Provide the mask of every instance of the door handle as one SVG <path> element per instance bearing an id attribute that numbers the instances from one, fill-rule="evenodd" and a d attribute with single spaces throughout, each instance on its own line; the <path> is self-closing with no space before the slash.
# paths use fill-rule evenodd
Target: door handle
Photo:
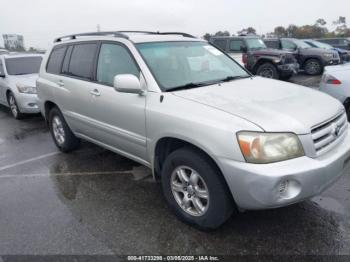
<path id="1" fill-rule="evenodd" d="M 93 89 L 95 90 L 90 91 L 90 94 L 97 97 L 101 95 L 98 89 Z"/>
<path id="2" fill-rule="evenodd" d="M 59 80 L 57 84 L 59 85 L 57 86 L 63 87 L 64 85 L 64 84 L 63 80 Z"/>

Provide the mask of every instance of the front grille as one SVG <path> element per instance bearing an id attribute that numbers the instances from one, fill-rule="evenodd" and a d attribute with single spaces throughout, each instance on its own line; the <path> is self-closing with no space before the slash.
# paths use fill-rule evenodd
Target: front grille
<path id="1" fill-rule="evenodd" d="M 346 113 L 343 111 L 331 119 L 312 128 L 311 133 L 315 149 L 318 156 L 326 152 L 336 145 L 339 140 L 344 136 L 348 127 L 347 117 Z"/>

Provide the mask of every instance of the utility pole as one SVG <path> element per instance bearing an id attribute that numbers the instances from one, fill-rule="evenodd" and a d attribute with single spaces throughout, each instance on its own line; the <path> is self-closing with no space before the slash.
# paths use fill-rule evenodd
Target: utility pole
<path id="1" fill-rule="evenodd" d="M 100 24 L 97 24 L 97 32 L 100 32 L 101 31 L 100 26 Z"/>

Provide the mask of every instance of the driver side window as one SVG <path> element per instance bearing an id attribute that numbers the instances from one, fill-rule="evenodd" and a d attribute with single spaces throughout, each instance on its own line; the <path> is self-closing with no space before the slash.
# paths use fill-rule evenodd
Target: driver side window
<path id="1" fill-rule="evenodd" d="M 99 56 L 97 70 L 97 82 L 113 86 L 113 81 L 115 76 L 121 74 L 130 74 L 134 75 L 139 78 L 140 74 L 140 71 L 129 53 L 126 48 L 120 45 L 116 44 L 102 44 Z"/>
<path id="2" fill-rule="evenodd" d="M 282 49 L 287 50 L 296 50 L 297 48 L 297 46 L 292 42 L 288 40 L 281 40 L 282 48 Z"/>

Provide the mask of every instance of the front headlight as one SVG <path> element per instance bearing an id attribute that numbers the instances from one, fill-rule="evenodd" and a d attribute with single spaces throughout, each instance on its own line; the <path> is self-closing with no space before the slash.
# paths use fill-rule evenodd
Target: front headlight
<path id="1" fill-rule="evenodd" d="M 28 86 L 20 84 L 16 84 L 17 88 L 20 93 L 33 94 L 37 94 L 37 90 L 36 87 Z"/>
<path id="2" fill-rule="evenodd" d="M 328 59 L 332 59 L 333 58 L 333 54 L 331 53 L 324 53 L 323 56 Z"/>
<path id="3" fill-rule="evenodd" d="M 251 132 L 247 132 L 245 131 L 237 133 L 238 141 L 243 155 L 245 159 L 248 163 L 253 163 L 260 164 L 277 162 L 304 156 L 304 152 L 303 148 L 299 139 L 295 134 L 289 133 L 273 133 Z"/>

